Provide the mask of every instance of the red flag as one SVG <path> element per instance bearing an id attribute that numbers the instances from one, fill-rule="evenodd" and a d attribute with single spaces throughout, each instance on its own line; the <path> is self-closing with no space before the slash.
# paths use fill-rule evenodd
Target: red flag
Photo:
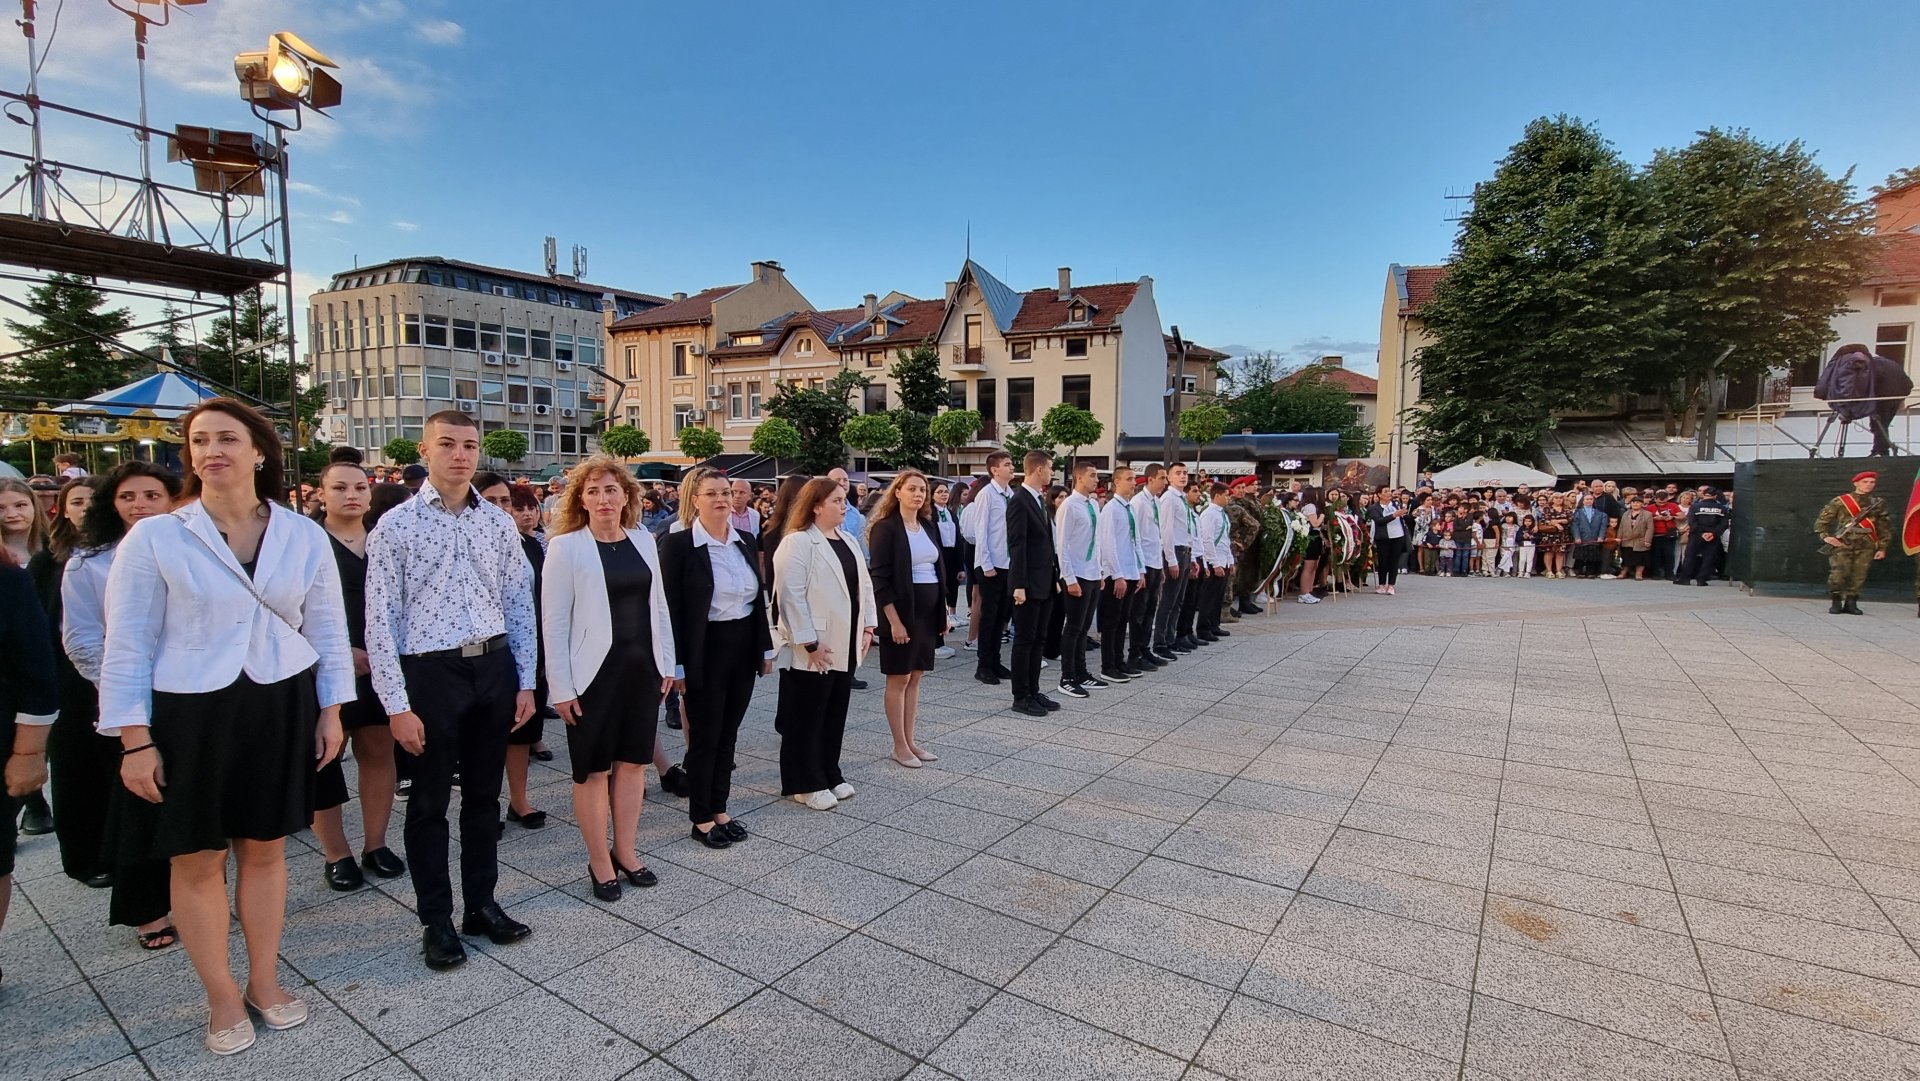
<path id="1" fill-rule="evenodd" d="M 1908 555 L 1920 555 L 1920 472 L 1917 472 L 1915 482 L 1903 520 L 1902 538 L 1904 551 Z"/>

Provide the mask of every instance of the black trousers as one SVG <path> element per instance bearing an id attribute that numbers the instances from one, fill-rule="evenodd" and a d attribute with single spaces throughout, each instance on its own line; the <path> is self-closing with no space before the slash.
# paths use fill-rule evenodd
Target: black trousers
<path id="1" fill-rule="evenodd" d="M 1189 564 L 1200 568 L 1196 571 L 1190 572 L 1198 576 L 1186 579 L 1181 598 L 1175 633 L 1177 638 L 1195 638 L 1199 611 L 1211 595 L 1211 577 L 1209 569 L 1196 558 Z"/>
<path id="2" fill-rule="evenodd" d="M 1155 646 L 1154 635 L 1155 618 L 1165 573 L 1159 568 L 1147 568 L 1144 572 L 1144 587 L 1134 597 L 1134 602 L 1129 610 L 1128 645 L 1127 659 L 1136 660 L 1141 658 Z"/>
<path id="3" fill-rule="evenodd" d="M 1190 561 L 1190 549 L 1184 546 L 1175 548 L 1175 562 L 1163 568 L 1160 594 L 1155 614 L 1153 644 L 1156 648 L 1165 649 L 1179 636 L 1179 621 L 1184 608 L 1184 596 L 1193 586 L 1192 581 L 1186 578 L 1185 573 Z"/>
<path id="4" fill-rule="evenodd" d="M 1705 541 L 1697 535 L 1690 534 L 1675 582 L 1682 582 L 1697 581 L 1705 585 L 1716 575 L 1723 547 L 1717 533 L 1712 541 Z"/>
<path id="5" fill-rule="evenodd" d="M 451 786 L 455 772 L 461 776 L 460 840 L 461 890 L 465 910 L 471 912 L 493 901 L 498 874 L 497 849 L 500 816 L 499 797 L 519 682 L 512 651 L 504 649 L 472 658 L 403 656 L 400 661 L 410 703 L 424 724 L 425 746 L 419 756 L 399 749 L 397 757 L 407 764 L 413 782 L 403 829 L 405 852 L 423 926 L 452 918 L 452 893 L 448 857 Z"/>
<path id="6" fill-rule="evenodd" d="M 1025 603 L 1013 605 L 1012 616 L 1014 639 L 1011 653 L 1012 693 L 1016 702 L 1039 692 L 1039 677 L 1045 631 L 1054 603 L 1050 597 L 1030 595 Z"/>
<path id="7" fill-rule="evenodd" d="M 1011 602 L 1008 571 L 1001 570 L 988 577 L 977 567 L 974 572 L 980 591 L 981 615 L 976 646 L 977 654 L 976 672 L 997 674 L 1002 665 L 1002 640 L 1010 615 Z"/>
<path id="8" fill-rule="evenodd" d="M 1661 577 L 1671 577 L 1676 573 L 1675 560 L 1676 534 L 1669 533 L 1664 535 L 1656 534 L 1653 539 L 1650 555 L 1653 573 Z"/>
<path id="9" fill-rule="evenodd" d="M 775 727 L 781 736 L 780 755 L 782 795 L 809 793 L 832 788 L 845 782 L 840 763 L 853 677 L 851 671 L 830 671 L 823 673 L 787 668 L 780 671 Z"/>
<path id="10" fill-rule="evenodd" d="M 739 728 L 750 702 L 763 659 L 755 641 L 752 617 L 707 623 L 704 653 L 698 670 L 689 668 L 686 674 L 686 750 L 683 768 L 688 776 L 689 819 L 696 824 L 707 823 L 726 811 Z"/>
<path id="11" fill-rule="evenodd" d="M 1101 633 L 1102 671 L 1118 672 L 1128 657 L 1128 637 L 1141 597 L 1138 580 L 1128 581 L 1126 595 L 1123 599 L 1114 595 L 1114 581 L 1108 580 L 1100 593 L 1099 608 Z"/>
<path id="12" fill-rule="evenodd" d="M 65 874 L 82 881 L 111 868 L 106 844 L 111 796 L 120 786 L 120 740 L 99 734 L 93 727 L 98 715 L 97 696 L 93 685 L 75 672 L 67 672 L 63 657 L 61 713 L 49 730 L 46 750 L 52 791 L 50 800 Z"/>
<path id="13" fill-rule="evenodd" d="M 1065 614 L 1062 623 L 1060 664 L 1062 682 L 1081 682 L 1089 676 L 1086 660 L 1088 631 L 1098 605 L 1102 582 L 1098 580 L 1076 579 L 1081 593 L 1078 597 L 1064 591 L 1058 600 Z"/>
<path id="14" fill-rule="evenodd" d="M 1405 537 L 1389 538 L 1379 542 L 1378 557 L 1378 567 L 1382 585 L 1395 585 L 1401 570 L 1407 553 L 1408 543 Z"/>
<path id="15" fill-rule="evenodd" d="M 1230 573 L 1216 576 L 1209 567 L 1201 580 L 1201 588 L 1197 591 L 1196 636 L 1201 637 L 1216 636 L 1222 621 L 1222 608 L 1226 592 L 1232 579 Z"/>

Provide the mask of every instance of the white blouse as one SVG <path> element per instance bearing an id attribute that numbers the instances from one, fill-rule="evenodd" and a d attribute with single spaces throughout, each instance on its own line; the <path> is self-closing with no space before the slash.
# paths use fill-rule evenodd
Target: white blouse
<path id="1" fill-rule="evenodd" d="M 759 590 L 758 580 L 731 532 L 724 541 L 711 537 L 697 518 L 691 526 L 694 546 L 705 548 L 710 562 L 714 586 L 707 618 L 713 622 L 729 621 L 745 618 L 751 614 L 754 600 Z"/>
<path id="2" fill-rule="evenodd" d="M 916 584 L 937 584 L 939 580 L 937 571 L 938 549 L 924 528 L 907 528 L 907 532 L 912 558 L 912 581 Z"/>
<path id="3" fill-rule="evenodd" d="M 114 545 L 91 551 L 75 551 L 68 560 L 62 577 L 61 590 L 63 617 L 61 631 L 62 645 L 75 669 L 90 682 L 98 685 L 104 656 L 106 632 L 105 621 L 106 589 L 114 554 Z"/>

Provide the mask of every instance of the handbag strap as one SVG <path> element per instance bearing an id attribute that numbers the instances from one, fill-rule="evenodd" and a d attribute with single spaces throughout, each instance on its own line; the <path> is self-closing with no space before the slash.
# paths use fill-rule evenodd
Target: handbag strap
<path id="1" fill-rule="evenodd" d="M 197 542 L 213 558 L 214 562 L 240 583 L 260 606 L 278 619 L 290 630 L 298 635 L 299 627 L 265 600 L 249 578 L 222 558 L 203 537 L 193 530 L 181 514 L 176 511 L 170 513 L 181 525 L 185 532 Z"/>

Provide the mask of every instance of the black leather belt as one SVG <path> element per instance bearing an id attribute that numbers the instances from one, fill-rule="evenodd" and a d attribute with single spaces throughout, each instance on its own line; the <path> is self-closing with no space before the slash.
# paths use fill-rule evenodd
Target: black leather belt
<path id="1" fill-rule="evenodd" d="M 473 643 L 451 648 L 405 655 L 421 658 L 471 658 L 493 653 L 506 648 L 508 644 L 507 636 L 503 634 L 494 636 L 480 643 Z"/>

